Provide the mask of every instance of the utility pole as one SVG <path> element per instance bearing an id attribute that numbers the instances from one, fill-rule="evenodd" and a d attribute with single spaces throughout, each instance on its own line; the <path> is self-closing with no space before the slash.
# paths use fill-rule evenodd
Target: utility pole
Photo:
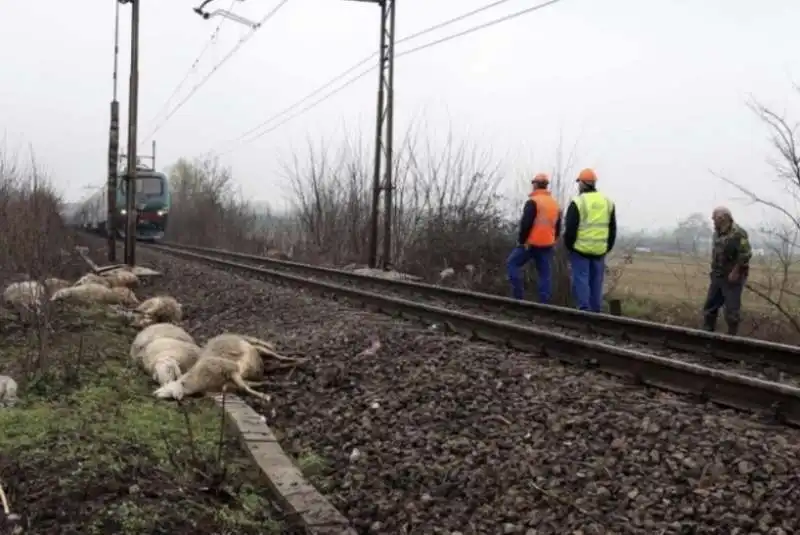
<path id="1" fill-rule="evenodd" d="M 135 202 L 137 167 L 137 133 L 138 111 L 138 73 L 140 0 L 118 0 L 122 4 L 131 3 L 131 57 L 129 95 L 127 168 L 126 185 L 126 204 L 125 263 L 131 266 L 135 265 L 136 261 L 135 249 L 136 245 L 136 230 L 137 216 Z"/>
<path id="2" fill-rule="evenodd" d="M 382 50 L 386 57 L 385 79 L 387 96 L 385 115 L 385 131 L 383 140 L 385 153 L 384 196 L 384 212 L 383 270 L 389 270 L 391 266 L 391 250 L 392 238 L 391 234 L 393 205 L 393 132 L 394 98 L 395 17 L 395 0 L 382 0 L 382 29 L 388 41 L 388 46 Z"/>
<path id="3" fill-rule="evenodd" d="M 110 109 L 110 122 L 108 156 L 107 199 L 107 239 L 108 259 L 109 263 L 116 263 L 116 227 L 115 223 L 117 214 L 117 182 L 119 150 L 119 103 L 117 99 L 119 44 L 119 21 L 120 15 L 119 2 L 115 2 L 114 56 L 113 63 L 113 94 Z"/>
<path id="4" fill-rule="evenodd" d="M 391 263 L 391 228 L 393 176 L 393 119 L 394 103 L 395 15 L 396 0 L 352 0 L 379 4 L 381 11 L 379 57 L 379 73 L 377 103 L 375 153 L 368 259 L 368 265 L 373 268 L 377 266 L 377 261 L 380 194 L 384 190 L 384 227 L 382 267 L 387 270 Z M 385 167 L 383 185 L 381 181 L 382 163 Z"/>

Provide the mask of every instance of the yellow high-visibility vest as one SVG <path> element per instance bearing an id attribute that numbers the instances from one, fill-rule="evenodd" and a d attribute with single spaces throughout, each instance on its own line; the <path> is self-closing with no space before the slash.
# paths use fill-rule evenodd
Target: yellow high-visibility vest
<path id="1" fill-rule="evenodd" d="M 573 201 L 578 209 L 580 221 L 574 246 L 575 251 L 585 254 L 597 256 L 604 255 L 608 250 L 609 226 L 614 204 L 600 192 L 592 191 L 578 195 Z"/>

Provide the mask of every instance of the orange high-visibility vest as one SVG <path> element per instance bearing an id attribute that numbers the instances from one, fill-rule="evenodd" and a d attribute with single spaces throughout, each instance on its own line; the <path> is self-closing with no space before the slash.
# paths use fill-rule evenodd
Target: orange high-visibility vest
<path id="1" fill-rule="evenodd" d="M 556 239 L 555 234 L 556 224 L 560 213 L 560 209 L 558 203 L 552 196 L 548 190 L 535 190 L 529 197 L 536 204 L 536 216 L 526 242 L 528 244 L 537 247 L 546 247 L 554 245 Z"/>

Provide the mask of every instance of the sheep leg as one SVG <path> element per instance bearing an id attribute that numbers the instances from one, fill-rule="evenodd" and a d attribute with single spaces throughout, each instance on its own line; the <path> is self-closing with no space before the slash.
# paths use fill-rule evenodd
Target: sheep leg
<path id="1" fill-rule="evenodd" d="M 269 385 L 274 383 L 271 381 L 253 381 L 245 380 L 244 382 L 251 387 L 259 387 Z"/>
<path id="2" fill-rule="evenodd" d="M 282 355 L 266 347 L 256 345 L 258 346 L 254 346 L 261 355 L 273 358 L 279 361 L 285 362 L 289 362 L 300 363 L 305 362 L 309 359 L 305 358 L 290 357 Z"/>
<path id="3" fill-rule="evenodd" d="M 238 387 L 248 393 L 256 397 L 264 400 L 271 403 L 271 396 L 261 393 L 256 391 L 247 384 L 242 377 L 241 373 L 237 372 L 234 372 L 231 377 L 232 382 Z"/>
<path id="4" fill-rule="evenodd" d="M 280 361 L 289 362 L 304 362 L 308 359 L 302 358 L 289 357 L 280 354 L 275 351 L 268 342 L 257 338 L 245 335 L 241 335 L 242 338 L 255 347 L 258 352 L 263 356 L 270 357 Z"/>

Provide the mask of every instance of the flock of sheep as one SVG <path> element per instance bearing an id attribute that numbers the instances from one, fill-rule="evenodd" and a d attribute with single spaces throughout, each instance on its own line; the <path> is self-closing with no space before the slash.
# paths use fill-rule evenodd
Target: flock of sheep
<path id="1" fill-rule="evenodd" d="M 270 396 L 256 391 L 251 387 L 261 385 L 265 369 L 263 357 L 299 364 L 305 360 L 278 354 L 271 343 L 246 335 L 224 333 L 214 337 L 201 346 L 183 329 L 177 325 L 182 319 L 182 306 L 173 297 L 162 295 L 139 302 L 132 289 L 138 286 L 140 276 L 158 274 L 146 268 L 118 267 L 100 274 L 89 273 L 73 284 L 61 279 L 47 279 L 42 283 L 35 281 L 18 282 L 8 286 L 3 293 L 4 304 L 23 314 L 35 314 L 41 311 L 46 300 L 81 305 L 110 305 L 127 318 L 132 326 L 142 329 L 134 339 L 130 349 L 130 357 L 133 363 L 143 369 L 159 386 L 153 393 L 157 398 L 179 400 L 186 396 L 223 391 L 231 386 L 270 402 Z M 16 394 L 16 386 L 8 377 L 5 386 Z"/>

